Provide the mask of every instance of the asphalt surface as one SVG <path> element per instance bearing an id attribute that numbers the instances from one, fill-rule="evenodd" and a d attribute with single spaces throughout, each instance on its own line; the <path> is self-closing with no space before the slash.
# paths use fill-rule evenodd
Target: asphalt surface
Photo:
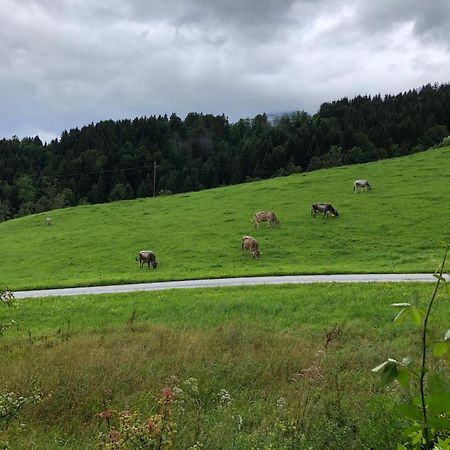
<path id="1" fill-rule="evenodd" d="M 192 288 L 225 287 L 255 285 L 300 284 L 323 283 L 360 283 L 383 282 L 436 282 L 436 278 L 432 274 L 421 273 L 417 274 L 354 274 L 332 275 L 314 275 L 280 276 L 248 277 L 196 280 L 174 281 L 147 283 L 101 286 L 22 291 L 13 292 L 16 299 L 24 298 L 58 296 L 89 295 L 111 293 L 121 293 L 139 291 L 155 291 L 169 289 Z M 449 276 L 446 281 L 450 281 Z"/>

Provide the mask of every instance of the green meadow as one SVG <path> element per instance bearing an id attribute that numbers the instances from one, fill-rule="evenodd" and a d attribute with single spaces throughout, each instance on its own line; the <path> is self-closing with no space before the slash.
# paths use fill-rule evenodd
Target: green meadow
<path id="1" fill-rule="evenodd" d="M 0 442 L 7 442 L 11 449 L 71 449 L 122 448 L 101 446 L 101 434 L 107 432 L 107 424 L 97 414 L 103 411 L 139 412 L 142 423 L 156 414 L 162 389 L 169 386 L 175 394 L 171 404 L 171 425 L 176 431 L 171 442 L 174 449 L 260 449 L 323 448 L 332 449 L 395 448 L 403 425 L 393 404 L 413 394 L 397 385 L 382 389 L 379 376 L 370 370 L 388 357 L 402 358 L 408 354 L 418 360 L 419 338 L 414 327 L 407 323 L 393 324 L 394 311 L 390 303 L 408 301 L 415 290 L 422 302 L 428 299 L 433 289 L 432 284 L 404 284 L 368 284 L 294 285 L 178 290 L 155 292 L 19 300 L 16 308 L 1 308 L 2 321 L 17 321 L 0 339 L 0 392 L 18 393 L 28 400 L 37 395 L 38 399 L 24 404 L 0 431 Z M 440 292 L 430 325 L 433 330 L 443 330 L 450 314 L 450 304 Z M 437 359 L 431 358 L 430 363 L 435 370 L 444 370 Z M 136 445 L 132 448 L 156 448 Z M 118 424 L 111 419 L 111 428 Z"/>
<path id="2" fill-rule="evenodd" d="M 52 450 L 166 448 L 183 449 L 395 449 L 407 422 L 399 416 L 395 405 L 415 395 L 414 383 L 407 390 L 397 383 L 382 389 L 379 375 L 370 370 L 388 358 L 419 357 L 420 339 L 416 328 L 408 321 L 392 324 L 394 302 L 408 302 L 415 291 L 422 303 L 431 297 L 434 285 L 414 283 L 370 284 L 287 285 L 173 290 L 106 295 L 26 299 L 17 301 L 15 307 L 0 306 L 0 449 L 48 449 Z M 395 159 L 320 171 L 192 193 L 63 209 L 0 223 L 0 284 L 12 290 L 201 278 L 286 274 L 408 272 L 433 272 L 444 257 L 441 242 L 450 240 L 449 215 L 450 147 Z M 440 336 L 448 327 L 450 305 L 443 289 L 438 295 L 429 326 Z M 281 226 L 255 229 L 251 219 L 253 212 L 272 209 L 280 218 Z M 258 240 L 262 254 L 260 261 L 240 252 L 240 237 L 248 233 Z M 339 212 L 340 218 L 310 217 L 312 202 L 330 202 Z M 160 263 L 157 269 L 140 268 L 135 259 L 138 250 L 153 249 Z M 356 178 L 367 178 L 375 189 L 354 195 L 351 185 Z M 448 366 L 430 355 L 428 368 L 448 376 Z M 53 219 L 50 227 L 44 223 L 48 214 Z"/>
<path id="3" fill-rule="evenodd" d="M 359 165 L 347 166 L 186 194 L 63 209 L 0 223 L 0 245 L 2 256 L 0 263 L 1 282 L 13 290 L 52 287 L 158 281 L 165 280 L 284 274 L 399 272 L 433 272 L 441 259 L 439 242 L 449 238 L 450 184 L 450 148 L 442 148 L 404 157 Z M 256 229 L 251 221 L 252 214 L 260 210 L 273 210 L 282 221 L 279 227 Z M 310 209 L 312 202 L 330 202 L 340 213 L 340 218 L 311 218 Z M 248 233 L 258 240 L 263 257 L 258 261 L 247 254 L 241 254 L 240 237 Z M 154 250 L 160 262 L 157 270 L 140 269 L 134 257 L 141 249 Z M 373 191 L 354 194 L 352 190 L 353 179 L 367 178 L 374 187 Z M 45 226 L 46 215 L 51 215 L 53 226 Z"/>

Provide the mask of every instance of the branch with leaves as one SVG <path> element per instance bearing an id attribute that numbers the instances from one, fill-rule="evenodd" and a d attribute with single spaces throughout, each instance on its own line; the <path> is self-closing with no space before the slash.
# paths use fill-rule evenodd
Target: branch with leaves
<path id="1" fill-rule="evenodd" d="M 398 449 L 417 448 L 434 449 L 450 449 L 450 383 L 437 373 L 431 373 L 427 363 L 429 348 L 428 338 L 433 336 L 428 324 L 432 309 L 438 294 L 442 287 L 447 287 L 448 280 L 443 276 L 450 245 L 447 243 L 443 260 L 434 275 L 437 281 L 432 295 L 425 309 L 420 307 L 418 292 L 413 292 L 410 303 L 395 303 L 391 306 L 401 309 L 394 319 L 397 323 L 407 318 L 411 319 L 421 332 L 421 360 L 420 365 L 416 367 L 411 357 L 405 357 L 400 361 L 390 358 L 376 367 L 372 371 L 381 373 L 382 382 L 384 386 L 396 380 L 403 386 L 407 386 L 413 377 L 418 380 L 419 388 L 419 396 L 412 399 L 411 403 L 399 405 L 399 410 L 411 422 L 411 426 L 406 430 L 409 438 L 408 447 L 403 444 L 398 444 Z M 446 357 L 447 363 L 450 362 L 450 329 L 446 330 L 441 339 L 433 338 L 432 351 L 433 356 L 440 358 Z M 427 374 L 427 383 L 424 382 Z"/>

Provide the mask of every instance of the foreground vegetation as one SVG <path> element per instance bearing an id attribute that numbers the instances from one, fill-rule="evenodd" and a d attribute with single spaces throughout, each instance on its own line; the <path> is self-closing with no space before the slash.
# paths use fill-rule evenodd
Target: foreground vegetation
<path id="1" fill-rule="evenodd" d="M 422 299 L 433 289 L 429 284 L 398 284 L 273 286 L 168 291 L 130 294 L 20 300 L 17 308 L 1 308 L 2 322 L 16 320 L 17 326 L 9 328 L 0 341 L 0 392 L 11 392 L 12 415 L 3 422 L 0 440 L 8 441 L 11 448 L 31 448 L 66 449 L 95 448 L 111 427 L 118 426 L 118 411 L 127 419 L 153 427 L 162 402 L 165 409 L 166 438 L 178 448 L 330 448 L 394 448 L 403 425 L 394 407 L 396 401 L 414 394 L 393 385 L 383 390 L 378 376 L 370 370 L 387 357 L 400 357 L 417 347 L 417 334 L 406 324 L 392 325 L 391 302 L 408 302 L 414 289 Z M 433 329 L 445 327 L 450 312 L 450 303 L 438 301 L 429 326 Z M 438 371 L 447 370 L 431 358 L 431 368 Z M 133 412 L 139 412 L 139 417 L 130 418 Z M 419 349 L 410 356 L 419 357 Z M 20 403 L 18 395 L 27 400 Z"/>
<path id="2" fill-rule="evenodd" d="M 449 238 L 448 215 L 450 204 L 448 191 L 450 147 L 400 158 L 353 166 L 344 167 L 193 193 L 64 209 L 52 212 L 52 226 L 46 226 L 44 213 L 0 223 L 0 246 L 2 253 L 0 268 L 3 283 L 13 290 L 35 288 L 183 279 L 277 274 L 395 272 L 433 272 L 439 263 L 438 242 Z M 274 210 L 281 220 L 280 227 L 255 229 L 250 220 L 255 210 Z M 310 215 L 311 204 L 317 201 L 330 201 L 340 213 L 339 219 L 313 219 Z M 260 243 L 262 258 L 258 261 L 240 252 L 240 237 L 245 234 L 253 235 Z M 144 249 L 154 250 L 160 263 L 157 270 L 140 269 L 134 259 L 138 251 Z M 373 191 L 354 195 L 352 191 L 353 179 L 368 178 L 374 187 Z"/>

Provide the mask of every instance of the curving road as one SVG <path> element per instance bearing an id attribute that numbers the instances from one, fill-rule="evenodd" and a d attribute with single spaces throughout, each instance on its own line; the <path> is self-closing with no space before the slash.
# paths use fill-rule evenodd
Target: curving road
<path id="1" fill-rule="evenodd" d="M 224 287 L 256 285 L 329 283 L 405 282 L 436 282 L 436 278 L 432 274 L 420 273 L 418 274 L 353 274 L 331 275 L 309 275 L 275 276 L 247 277 L 212 279 L 161 282 L 130 284 L 118 285 L 53 289 L 22 291 L 18 291 L 14 292 L 15 298 L 23 298 L 57 296 L 86 295 L 112 293 L 120 293 L 136 291 L 153 291 L 169 289 L 190 288 Z M 450 281 L 449 276 L 446 281 Z"/>

